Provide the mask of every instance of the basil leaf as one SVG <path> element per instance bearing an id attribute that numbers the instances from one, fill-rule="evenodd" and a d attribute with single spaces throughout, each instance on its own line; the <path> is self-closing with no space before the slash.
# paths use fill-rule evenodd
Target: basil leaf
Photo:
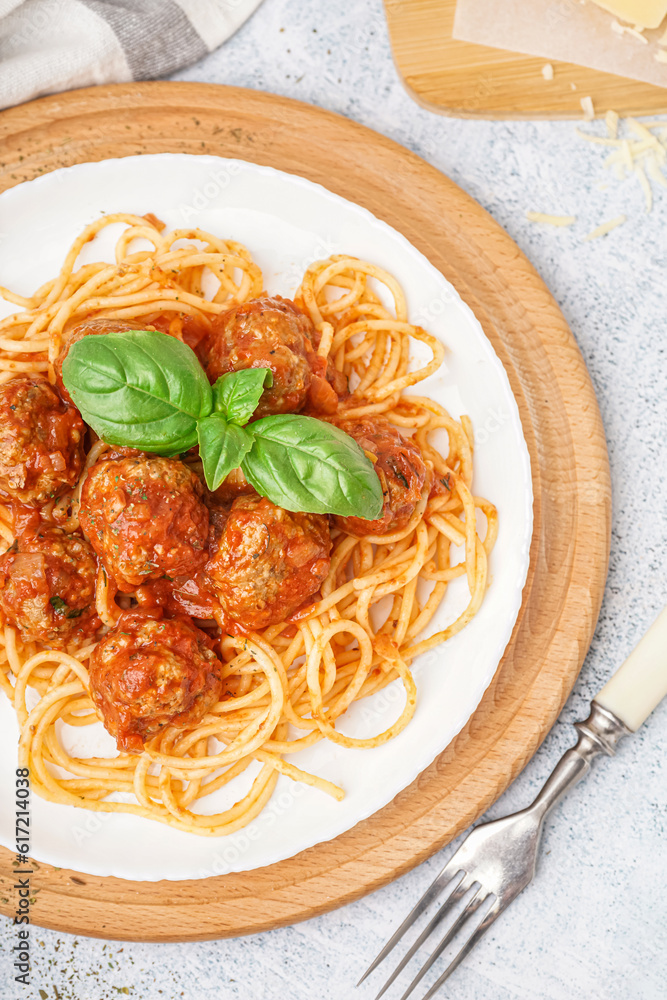
<path id="1" fill-rule="evenodd" d="M 104 441 L 161 454 L 175 454 L 186 451 L 197 443 L 197 421 L 212 411 L 212 391 L 204 372 L 191 348 L 171 336 L 155 331 L 128 331 L 88 336 L 72 345 L 63 364 L 63 381 L 84 419 Z"/>
<path id="2" fill-rule="evenodd" d="M 62 597 L 57 595 L 50 597 L 49 602 L 52 607 L 57 614 L 64 614 L 69 611 L 69 607 Z"/>
<path id="3" fill-rule="evenodd" d="M 270 368 L 250 368 L 227 373 L 219 377 L 213 387 L 213 402 L 214 410 L 220 413 L 228 420 L 243 425 L 248 421 L 256 409 L 265 388 L 273 385 L 273 375 Z"/>
<path id="4" fill-rule="evenodd" d="M 242 463 L 242 471 L 255 489 L 274 503 L 289 510 L 316 513 L 328 513 L 374 519 L 382 513 L 383 499 L 380 481 L 372 465 L 354 439 L 335 426 L 308 416 L 285 414 L 265 417 L 252 424 L 254 444 Z"/>
<path id="5" fill-rule="evenodd" d="M 198 424 L 198 435 L 200 454 L 207 486 L 212 491 L 216 490 L 231 471 L 241 465 L 242 461 L 253 445 L 253 435 L 247 430 L 235 424 L 227 422 L 222 415 L 215 413 L 201 420 Z"/>

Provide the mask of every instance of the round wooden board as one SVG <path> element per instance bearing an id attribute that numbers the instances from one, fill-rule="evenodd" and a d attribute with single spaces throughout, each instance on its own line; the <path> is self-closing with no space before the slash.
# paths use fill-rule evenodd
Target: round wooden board
<path id="1" fill-rule="evenodd" d="M 552 725 L 576 679 L 595 627 L 606 576 L 610 525 L 610 483 L 605 441 L 597 404 L 582 357 L 562 315 L 541 279 L 510 238 L 475 201 L 439 172 L 402 147 L 361 126 L 320 109 L 259 92 L 203 84 L 141 83 L 75 91 L 5 111 L 0 116 L 0 190 L 77 162 L 164 151 L 237 157 L 300 174 L 363 206 L 404 234 L 455 286 L 474 311 L 505 366 L 519 406 L 533 467 L 535 525 L 528 579 L 512 640 L 475 715 L 440 757 L 386 807 L 342 836 L 268 868 L 196 881 L 141 883 L 84 875 L 39 864 L 32 885 L 40 890 L 31 911 L 34 923 L 68 932 L 128 940 L 195 940 L 252 933 L 305 919 L 343 904 L 381 886 L 418 864 L 467 827 L 496 799 L 529 760 Z M 0 849 L 1 912 L 14 915 L 12 852 Z"/>

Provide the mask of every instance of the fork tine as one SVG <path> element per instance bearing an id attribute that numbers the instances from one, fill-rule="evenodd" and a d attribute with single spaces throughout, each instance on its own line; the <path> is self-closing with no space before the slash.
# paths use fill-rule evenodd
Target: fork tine
<path id="1" fill-rule="evenodd" d="M 493 903 L 479 924 L 465 942 L 459 951 L 450 962 L 441 976 L 421 1000 L 431 1000 L 462 961 L 470 952 L 493 923 L 502 910 L 496 898 Z"/>
<path id="2" fill-rule="evenodd" d="M 463 911 L 459 914 L 454 922 L 412 981 L 400 999 L 406 1000 L 424 976 L 470 916 L 474 914 L 487 897 L 487 895 L 479 896 L 484 891 L 482 886 L 477 883 L 478 887 L 468 902 Z"/>
<path id="3" fill-rule="evenodd" d="M 466 872 L 462 871 L 456 874 L 461 876 L 451 889 L 449 894 L 416 940 L 395 968 L 374 999 L 379 999 L 392 984 L 416 952 L 450 910 L 465 894 L 470 888 L 472 883 L 468 881 Z"/>
<path id="4" fill-rule="evenodd" d="M 444 867 L 419 900 L 399 927 L 394 933 L 371 964 L 364 973 L 357 984 L 357 988 L 387 956 L 393 949 L 404 934 L 418 917 L 425 911 L 441 892 L 445 890 L 459 874 L 463 879 L 465 873 L 461 870 L 449 873 L 450 863 Z M 455 889 L 460 883 L 460 879 L 454 887 Z"/>

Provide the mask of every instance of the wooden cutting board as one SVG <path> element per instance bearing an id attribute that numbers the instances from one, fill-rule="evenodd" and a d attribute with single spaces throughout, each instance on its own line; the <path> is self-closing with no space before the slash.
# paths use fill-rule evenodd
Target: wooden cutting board
<path id="1" fill-rule="evenodd" d="M 529 760 L 553 724 L 577 676 L 595 626 L 606 578 L 610 524 L 610 483 L 605 441 L 598 408 L 583 360 L 563 316 L 541 279 L 511 239 L 477 203 L 447 178 L 406 149 L 359 125 L 317 108 L 259 92 L 201 84 L 143 83 L 86 89 L 44 99 L 0 113 L 0 191 L 67 164 L 164 151 L 238 157 L 302 175 L 363 206 L 404 234 L 455 286 L 477 315 L 506 369 L 517 400 L 532 461 L 535 523 L 530 567 L 522 606 L 509 646 L 476 713 L 442 755 L 386 807 L 341 836 L 268 868 L 196 881 L 140 883 L 90 876 L 39 864 L 31 882 L 37 892 L 31 915 L 34 923 L 73 933 L 130 940 L 194 940 L 246 934 L 301 920 L 337 907 L 381 886 L 418 864 L 467 827 L 496 799 Z M 0 849 L 0 910 L 11 917 L 15 909 L 11 851 Z"/>
<path id="2" fill-rule="evenodd" d="M 667 89 L 568 63 L 552 61 L 555 71 L 553 81 L 544 81 L 541 70 L 547 60 L 457 40 L 452 37 L 456 0 L 384 0 L 395 63 L 409 94 L 427 109 L 451 116 L 474 118 L 582 118 L 581 97 L 591 96 L 597 114 L 603 116 L 608 109 L 614 109 L 622 116 L 667 112 Z"/>

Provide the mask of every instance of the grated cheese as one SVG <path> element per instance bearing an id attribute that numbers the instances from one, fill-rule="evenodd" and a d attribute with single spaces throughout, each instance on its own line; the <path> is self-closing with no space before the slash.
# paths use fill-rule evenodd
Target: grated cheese
<path id="1" fill-rule="evenodd" d="M 641 139 L 648 143 L 649 146 L 660 149 L 662 148 L 658 140 L 651 132 L 648 128 L 634 118 L 628 117 L 626 120 L 631 131 Z"/>
<path id="2" fill-rule="evenodd" d="M 611 109 L 606 112 L 605 121 L 609 138 L 616 139 L 618 135 L 618 129 L 619 117 L 618 113 Z"/>
<path id="3" fill-rule="evenodd" d="M 646 170 L 649 177 L 661 186 L 667 188 L 667 179 L 660 169 L 658 161 L 654 155 L 646 159 Z"/>
<path id="4" fill-rule="evenodd" d="M 630 172 L 633 168 L 633 151 L 628 140 L 624 139 L 622 142 L 622 158 L 625 162 L 623 163 Z"/>
<path id="5" fill-rule="evenodd" d="M 594 135 L 583 131 L 579 127 L 574 130 L 581 137 L 592 143 L 608 146 L 617 147 L 619 143 L 618 138 L 613 138 Z"/>
<path id="6" fill-rule="evenodd" d="M 577 127 L 574 132 L 589 144 L 607 147 L 608 151 L 604 158 L 605 169 L 613 174 L 620 183 L 630 177 L 635 177 L 642 191 L 647 213 L 652 210 L 654 199 L 653 183 L 667 189 L 667 121 L 659 119 L 642 121 L 629 117 L 622 121 L 616 111 L 610 109 L 605 113 L 606 136 Z M 575 216 L 557 215 L 532 211 L 525 214 L 529 221 L 560 227 L 572 226 L 577 220 Z M 621 215 L 600 225 L 582 239 L 586 242 L 604 236 L 627 221 L 626 215 Z M 581 100 L 583 110 L 593 111 L 592 101 L 590 97 Z M 600 191 L 608 189 L 608 181 L 601 181 L 596 186 Z M 667 63 L 667 51 L 664 59 Z"/>
<path id="7" fill-rule="evenodd" d="M 667 127 L 664 120 L 652 120 L 641 122 L 631 116 L 626 121 L 627 129 L 630 133 L 629 137 L 619 137 L 619 128 L 620 120 L 616 112 L 608 111 L 605 117 L 608 136 L 593 134 L 577 128 L 576 133 L 589 143 L 610 147 L 610 151 L 604 161 L 605 168 L 612 171 L 617 180 L 624 181 L 630 176 L 635 176 L 642 189 L 647 211 L 651 210 L 653 204 L 652 181 L 667 188 L 667 179 L 663 171 L 667 165 Z"/>
<path id="8" fill-rule="evenodd" d="M 594 107 L 592 99 L 589 95 L 580 99 L 580 103 L 584 114 L 584 120 L 591 121 L 594 119 L 595 115 Z"/>
<path id="9" fill-rule="evenodd" d="M 648 40 L 642 33 L 643 27 L 639 25 L 632 27 L 622 24 L 616 20 L 612 20 L 611 25 L 612 30 L 620 36 L 625 34 L 629 34 L 643 43 L 648 45 Z"/>
<path id="10" fill-rule="evenodd" d="M 667 50 L 659 49 L 656 53 L 654 57 L 657 62 L 661 63 L 667 63 Z"/>
<path id="11" fill-rule="evenodd" d="M 653 203 L 652 189 L 643 166 L 640 162 L 634 165 L 634 171 L 637 176 L 644 193 L 647 213 L 651 211 Z"/>
<path id="12" fill-rule="evenodd" d="M 554 72 L 553 65 L 547 62 L 542 68 L 542 74 L 545 80 L 550 81 L 554 79 Z"/>
<path id="13" fill-rule="evenodd" d="M 529 211 L 525 213 L 527 218 L 531 222 L 547 224 L 560 227 L 570 226 L 576 222 L 576 216 L 571 216 L 555 215 L 539 212 Z"/>
<path id="14" fill-rule="evenodd" d="M 585 237 L 583 241 L 585 242 L 605 236 L 614 229 L 623 224 L 627 221 L 625 215 L 621 215 L 613 219 L 608 221 L 598 226 Z"/>

